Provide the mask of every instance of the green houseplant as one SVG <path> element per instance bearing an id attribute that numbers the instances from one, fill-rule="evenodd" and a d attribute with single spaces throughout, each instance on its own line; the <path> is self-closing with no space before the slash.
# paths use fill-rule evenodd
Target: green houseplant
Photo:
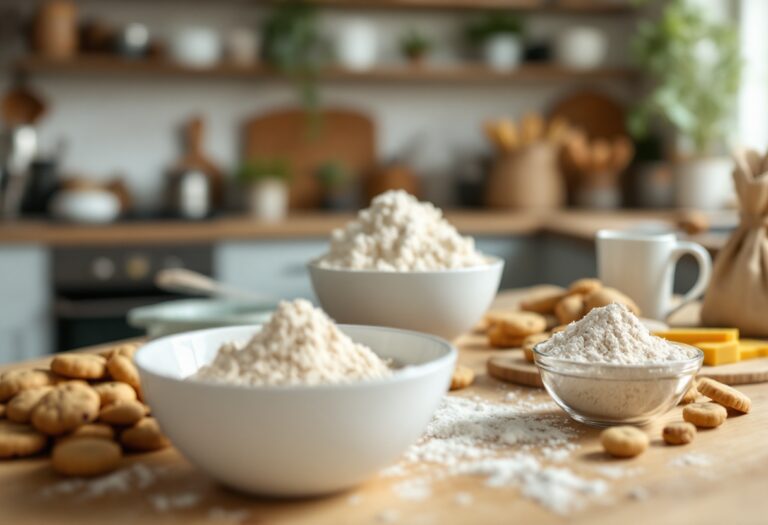
<path id="1" fill-rule="evenodd" d="M 485 62 L 492 68 L 498 70 L 511 70 L 518 66 L 522 59 L 523 50 L 521 41 L 523 26 L 521 19 L 513 13 L 489 13 L 470 23 L 465 30 L 466 39 L 473 48 L 479 49 Z"/>
<path id="2" fill-rule="evenodd" d="M 413 64 L 420 64 L 432 48 L 432 43 L 430 39 L 415 29 L 412 29 L 400 37 L 400 49 L 403 56 Z"/>
<path id="3" fill-rule="evenodd" d="M 322 204 L 324 208 L 334 210 L 349 209 L 353 207 L 354 203 L 354 196 L 351 190 L 352 181 L 354 177 L 343 161 L 331 160 L 321 164 L 317 170 L 316 175 L 318 181 L 323 191 L 323 195 Z"/>
<path id="4" fill-rule="evenodd" d="M 253 218 L 269 221 L 279 221 L 287 215 L 289 191 L 288 187 L 289 173 L 287 163 L 281 159 L 250 159 L 241 165 L 237 172 L 236 177 L 245 188 L 245 193 L 248 211 Z"/>
<path id="5" fill-rule="evenodd" d="M 652 83 L 651 90 L 630 116 L 629 128 L 636 137 L 644 137 L 654 121 L 662 120 L 673 128 L 687 151 L 685 156 L 676 151 L 676 157 L 686 157 L 676 165 L 677 203 L 685 207 L 720 207 L 729 193 L 731 163 L 726 157 L 719 156 L 735 109 L 740 81 L 741 65 L 737 31 L 732 25 L 711 21 L 702 9 L 684 0 L 670 0 L 661 11 L 659 19 L 640 22 L 632 44 L 633 55 Z"/>

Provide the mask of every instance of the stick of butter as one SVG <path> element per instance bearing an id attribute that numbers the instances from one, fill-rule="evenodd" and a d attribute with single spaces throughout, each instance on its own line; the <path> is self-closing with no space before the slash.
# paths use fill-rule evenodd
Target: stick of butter
<path id="1" fill-rule="evenodd" d="M 764 341 L 752 339 L 742 339 L 739 343 L 740 359 L 742 360 L 763 357 L 768 357 L 768 341 Z"/>
<path id="2" fill-rule="evenodd" d="M 653 335 L 664 338 L 668 340 L 686 344 L 697 345 L 703 343 L 713 343 L 739 341 L 739 330 L 735 328 L 674 328 L 656 332 Z"/>
<path id="3" fill-rule="evenodd" d="M 700 343 L 696 345 L 704 354 L 704 364 L 711 366 L 733 363 L 740 361 L 741 356 L 740 351 L 740 346 L 738 341 L 728 341 L 726 342 L 708 342 Z"/>

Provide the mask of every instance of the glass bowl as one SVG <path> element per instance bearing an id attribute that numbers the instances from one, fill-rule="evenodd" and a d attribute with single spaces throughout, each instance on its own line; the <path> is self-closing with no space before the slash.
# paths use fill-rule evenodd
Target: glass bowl
<path id="1" fill-rule="evenodd" d="M 687 360 L 641 365 L 623 365 L 599 363 L 586 363 L 553 358 L 540 351 L 538 345 L 533 349 L 535 363 L 539 369 L 546 390 L 557 404 L 574 420 L 593 426 L 603 427 L 624 424 L 643 425 L 677 405 L 702 365 L 704 352 L 694 347 L 678 343 L 670 343 L 693 351 L 695 356 Z"/>

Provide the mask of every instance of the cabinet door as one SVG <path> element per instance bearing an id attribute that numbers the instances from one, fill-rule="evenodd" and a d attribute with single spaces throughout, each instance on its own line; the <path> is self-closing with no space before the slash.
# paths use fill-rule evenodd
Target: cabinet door
<path id="1" fill-rule="evenodd" d="M 41 247 L 28 247 L 0 247 L 0 362 L 12 362 L 36 357 L 52 352 L 52 322 L 50 311 L 49 263 L 47 250 Z"/>

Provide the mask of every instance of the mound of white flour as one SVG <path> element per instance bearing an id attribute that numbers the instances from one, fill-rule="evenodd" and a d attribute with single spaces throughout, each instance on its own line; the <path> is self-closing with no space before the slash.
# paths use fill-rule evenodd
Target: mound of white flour
<path id="1" fill-rule="evenodd" d="M 652 335 L 636 316 L 623 305 L 611 304 L 604 307 L 592 309 L 581 321 L 572 323 L 563 331 L 555 334 L 548 340 L 540 345 L 539 349 L 550 356 L 561 359 L 580 362 L 632 365 L 686 360 L 694 356 L 686 348 L 670 344 L 664 339 Z"/>
<path id="2" fill-rule="evenodd" d="M 386 377 L 392 373 L 387 364 L 367 347 L 356 343 L 340 331 L 334 323 L 324 312 L 305 300 L 282 301 L 272 317 L 242 349 L 231 343 L 222 346 L 212 363 L 201 368 L 192 378 L 201 380 L 250 385 L 310 385 L 347 382 Z"/>
<path id="3" fill-rule="evenodd" d="M 442 210 L 427 202 L 420 202 L 403 190 L 387 192 L 375 198 L 369 208 L 360 211 L 356 220 L 350 221 L 345 228 L 333 230 L 329 253 L 319 261 L 319 265 L 326 268 L 390 271 L 428 271 L 469 267 L 488 264 L 487 258 L 475 250 L 474 241 L 471 237 L 463 237 L 443 217 Z"/>

